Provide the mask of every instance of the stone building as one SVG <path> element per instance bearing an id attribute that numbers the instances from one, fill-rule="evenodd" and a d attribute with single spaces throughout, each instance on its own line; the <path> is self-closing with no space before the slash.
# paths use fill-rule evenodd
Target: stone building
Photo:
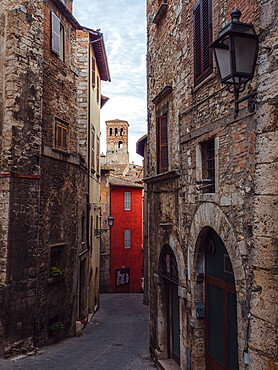
<path id="1" fill-rule="evenodd" d="M 87 291 L 89 259 L 88 222 L 88 154 L 91 150 L 85 150 L 87 132 L 78 120 L 80 102 L 77 98 L 79 67 L 77 62 L 76 31 L 83 29 L 72 15 L 72 0 L 44 0 L 26 1 L 21 4 L 13 0 L 3 0 L 0 4 L 0 44 L 1 48 L 0 63 L 0 164 L 1 218 L 0 227 L 0 354 L 5 356 L 47 343 L 51 343 L 74 333 L 76 320 L 88 315 Z"/>
<path id="2" fill-rule="evenodd" d="M 277 205 L 278 197 L 277 160 L 277 118 L 278 78 L 277 47 L 278 39 L 276 1 L 218 1 L 196 0 L 189 2 L 179 0 L 167 1 L 147 0 L 148 141 L 147 170 L 146 178 L 148 201 L 149 294 L 150 316 L 150 349 L 153 356 L 164 368 L 168 362 L 175 362 L 183 369 L 275 369 L 277 365 L 277 315 L 274 308 L 277 301 Z M 255 76 L 249 88 L 256 91 L 256 110 L 250 114 L 246 101 L 239 104 L 239 114 L 235 118 L 233 97 L 220 82 L 209 46 L 223 26 L 229 22 L 231 12 L 236 6 L 242 13 L 241 22 L 253 23 L 259 36 L 259 52 Z"/>

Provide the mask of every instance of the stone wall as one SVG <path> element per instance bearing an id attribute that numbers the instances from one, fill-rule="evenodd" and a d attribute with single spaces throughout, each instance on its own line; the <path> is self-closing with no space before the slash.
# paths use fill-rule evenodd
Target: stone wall
<path id="1" fill-rule="evenodd" d="M 40 151 L 42 107 L 42 56 L 43 34 L 36 31 L 43 28 L 43 20 L 42 1 L 24 2 L 20 5 L 15 1 L 1 1 L 1 27 L 0 88 L 1 143 L 0 147 L 1 151 L 0 169 L 1 179 L 1 205 L 4 209 L 1 213 L 1 290 L 0 339 L 1 355 L 9 355 L 13 350 L 11 343 L 19 351 L 22 346 L 29 348 L 33 346 L 33 322 L 35 314 L 36 292 L 37 243 L 39 208 L 40 180 L 40 168 L 39 163 Z"/>
<path id="2" fill-rule="evenodd" d="M 277 234 L 276 216 L 277 208 L 277 180 L 275 176 L 277 151 L 274 146 L 277 129 L 277 63 L 274 56 L 277 45 L 277 25 L 273 22 L 278 13 L 273 1 L 263 5 L 260 1 L 246 1 L 236 2 L 228 0 L 219 2 L 213 1 L 213 36 L 217 37 L 218 30 L 230 21 L 230 12 L 237 6 L 242 13 L 241 21 L 253 23 L 260 36 L 260 51 L 256 76 L 248 88 L 257 88 L 257 110 L 253 113 L 248 112 L 246 103 L 241 103 L 238 117 L 234 117 L 234 99 L 219 82 L 215 67 L 210 75 L 201 83 L 194 85 L 193 41 L 193 8 L 196 2 L 171 1 L 166 13 L 157 25 L 152 22 L 161 2 L 149 0 L 147 4 L 148 34 L 148 67 L 149 161 L 148 197 L 150 265 L 150 285 L 151 349 L 157 358 L 167 358 L 167 346 L 165 321 L 167 316 L 159 297 L 162 288 L 158 272 L 158 257 L 163 246 L 174 240 L 175 252 L 181 274 L 185 267 L 186 275 L 180 278 L 179 285 L 182 292 L 185 288 L 186 294 L 180 294 L 181 338 L 181 368 L 188 366 L 185 352 L 193 368 L 205 368 L 205 335 L 203 322 L 196 319 L 195 301 L 203 299 L 203 284 L 195 284 L 199 272 L 198 257 L 202 248 L 203 228 L 210 226 L 220 235 L 230 255 L 236 283 L 237 299 L 239 367 L 244 369 L 243 350 L 249 346 L 250 368 L 255 369 L 258 363 L 263 368 L 272 368 L 276 360 L 274 348 L 277 334 L 273 326 L 277 316 L 270 307 L 276 301 L 274 291 L 277 286 L 273 262 L 277 261 L 274 253 Z M 156 133 L 156 117 L 163 109 L 167 109 L 169 172 L 157 176 Z M 201 151 L 202 142 L 214 139 L 215 151 L 215 193 L 205 193 L 198 184 L 202 172 Z M 172 86 L 172 91 L 157 103 L 158 98 L 154 100 L 165 86 Z"/>

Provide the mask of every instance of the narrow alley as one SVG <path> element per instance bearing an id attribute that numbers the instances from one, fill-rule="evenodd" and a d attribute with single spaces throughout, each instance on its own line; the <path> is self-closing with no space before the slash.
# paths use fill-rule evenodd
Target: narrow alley
<path id="1" fill-rule="evenodd" d="M 70 338 L 51 346 L 48 346 L 41 349 L 42 354 L 15 360 L 17 361 L 0 359 L 0 369 L 41 370 L 59 369 L 76 370 L 96 369 L 107 370 L 128 369 L 132 370 L 155 369 L 155 367 L 149 356 L 149 332 L 148 307 L 143 305 L 142 301 L 143 299 L 142 294 L 109 294 L 100 296 L 100 310 L 96 313 L 83 331 L 83 336 Z"/>

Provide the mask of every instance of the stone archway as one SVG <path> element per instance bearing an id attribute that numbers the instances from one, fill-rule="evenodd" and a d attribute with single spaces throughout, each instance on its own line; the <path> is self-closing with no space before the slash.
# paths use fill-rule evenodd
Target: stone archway
<path id="1" fill-rule="evenodd" d="M 197 327 L 203 334 L 197 338 L 193 338 L 191 352 L 192 350 L 192 361 L 201 361 L 205 364 L 205 325 L 204 321 L 196 320 L 196 301 L 205 301 L 204 277 L 205 269 L 203 255 L 205 241 L 211 229 L 220 237 L 224 244 L 230 259 L 234 276 L 237 299 L 237 315 L 239 364 L 240 368 L 244 368 L 243 359 L 243 353 L 246 336 L 247 326 L 247 322 L 242 315 L 242 311 L 241 302 L 247 299 L 247 286 L 243 262 L 240 252 L 240 241 L 237 241 L 235 234 L 231 225 L 222 210 L 213 203 L 203 203 L 198 209 L 191 225 L 188 243 L 188 275 L 191 292 L 191 298 L 192 314 L 193 318 L 196 322 Z M 198 343 L 198 349 L 195 343 Z"/>
<path id="2" fill-rule="evenodd" d="M 177 290 L 179 311 L 180 325 L 179 331 L 180 335 L 180 365 L 183 369 L 185 362 L 185 342 L 182 338 L 186 337 L 186 331 L 185 300 L 184 302 L 186 288 L 185 287 L 186 281 L 184 256 L 179 243 L 175 241 L 174 237 L 170 235 L 167 242 L 162 245 L 157 256 L 157 266 L 161 265 L 160 264 L 161 253 L 165 247 L 171 249 L 177 264 L 177 269 L 178 281 Z M 167 324 L 168 309 L 167 305 L 168 299 L 165 287 L 165 280 L 158 270 L 157 281 L 157 333 L 156 335 L 157 341 L 158 359 L 164 359 L 168 358 L 169 352 L 169 334 Z"/>

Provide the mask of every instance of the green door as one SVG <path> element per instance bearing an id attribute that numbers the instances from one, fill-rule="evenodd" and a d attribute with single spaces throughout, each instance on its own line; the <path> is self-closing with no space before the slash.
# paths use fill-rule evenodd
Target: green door
<path id="1" fill-rule="evenodd" d="M 206 285 L 206 366 L 208 370 L 238 370 L 238 354 L 237 331 L 237 324 L 236 295 L 234 279 L 231 262 L 226 249 L 220 237 L 212 230 L 209 234 L 205 246 Z"/>

